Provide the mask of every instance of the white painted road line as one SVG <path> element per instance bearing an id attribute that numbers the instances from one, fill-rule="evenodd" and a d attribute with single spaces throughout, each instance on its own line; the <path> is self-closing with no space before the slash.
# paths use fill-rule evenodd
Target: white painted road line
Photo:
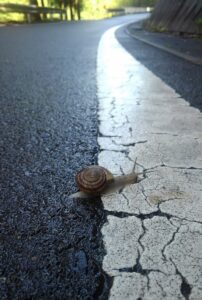
<path id="1" fill-rule="evenodd" d="M 102 229 L 106 250 L 106 254 L 103 264 L 103 269 L 114 278 L 110 294 L 110 299 L 149 299 L 192 299 L 197 300 L 202 299 L 202 176 L 202 115 L 197 109 L 193 108 L 170 87 L 130 55 L 117 41 L 114 34 L 117 28 L 112 28 L 105 33 L 101 39 L 98 51 L 98 85 L 100 133 L 98 140 L 101 151 L 99 155 L 99 164 L 109 169 L 115 174 L 131 172 L 137 157 L 137 165 L 139 170 L 145 170 L 145 178 L 138 184 L 125 188 L 121 193 L 103 197 L 104 208 L 109 211 L 108 222 Z"/>

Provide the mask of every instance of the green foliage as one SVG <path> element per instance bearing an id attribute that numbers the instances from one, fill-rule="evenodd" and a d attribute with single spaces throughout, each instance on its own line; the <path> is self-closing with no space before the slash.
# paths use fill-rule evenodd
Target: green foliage
<path id="1" fill-rule="evenodd" d="M 118 8 L 126 6 L 136 6 L 141 7 L 154 6 L 157 0 L 0 0 L 1 4 L 6 3 L 27 4 L 25 5 L 33 4 L 37 4 L 40 6 L 45 6 L 50 7 L 50 6 L 54 7 L 67 8 L 69 19 L 79 19 L 81 15 L 81 19 L 99 19 L 108 17 L 112 16 L 105 10 L 111 8 Z M 24 21 L 24 14 L 8 13 L 0 13 L 0 22 L 14 21 L 18 21 L 20 22 Z"/>
<path id="2" fill-rule="evenodd" d="M 202 28 L 202 16 L 200 19 L 199 17 L 196 21 L 196 24 L 200 27 Z"/>
<path id="3" fill-rule="evenodd" d="M 29 5 L 29 0 L 1 0 L 0 2 L 1 4 L 8 3 L 23 4 L 27 5 L 28 3 Z"/>
<path id="4" fill-rule="evenodd" d="M 15 13 L 1 12 L 0 10 L 0 23 L 19 22 L 26 22 L 26 18 L 23 13 Z M 51 5 L 51 0 L 0 0 L 1 5 L 2 4 L 7 3 L 17 4 L 26 5 L 35 4 L 33 5 L 43 6 L 43 3 L 45 7 L 50 7 Z M 43 17 L 41 13 L 41 15 L 41 20 Z M 58 14 L 57 13 L 56 18 L 58 18 Z M 39 17 L 40 19 L 40 14 Z M 39 18 L 38 20 L 40 20 Z M 54 8 L 54 5 L 53 6 Z"/>
<path id="5" fill-rule="evenodd" d="M 0 11 L 0 23 L 6 23 L 11 21 L 22 22 L 24 21 L 24 16 L 23 14 L 15 13 L 1 13 Z M 29 5 L 28 0 L 0 0 L 1 5 L 2 4 L 7 3 L 24 4 L 27 5 L 28 3 Z"/>
<path id="6" fill-rule="evenodd" d="M 159 0 L 120 0 L 115 2 L 120 2 L 118 3 L 122 6 L 130 6 L 145 7 L 153 7 L 156 3 Z"/>
<path id="7" fill-rule="evenodd" d="M 106 12 L 106 9 L 111 8 L 119 8 L 129 6 L 146 7 L 150 6 L 153 7 L 156 3 L 159 0 L 84 0 L 82 15 L 83 20 L 84 19 L 97 19 L 106 17 L 110 17 L 110 14 Z"/>

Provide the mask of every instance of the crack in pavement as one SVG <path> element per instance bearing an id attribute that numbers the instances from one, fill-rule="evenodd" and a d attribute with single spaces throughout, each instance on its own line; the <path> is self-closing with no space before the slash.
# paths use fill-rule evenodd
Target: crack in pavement
<path id="1" fill-rule="evenodd" d="M 140 141 L 132 143 L 125 143 L 127 144 L 123 143 L 122 145 L 124 146 L 131 147 L 132 146 L 133 147 L 137 144 L 143 144 L 149 142 L 147 140 L 143 140 L 141 141 Z"/>
<path id="2" fill-rule="evenodd" d="M 120 268 L 117 270 L 121 273 L 138 273 L 143 276 L 146 276 L 147 280 L 147 288 L 149 291 L 150 287 L 150 281 L 149 274 L 152 272 L 156 272 L 161 273 L 165 275 L 169 275 L 164 272 L 158 269 L 151 269 L 143 268 L 140 262 L 142 256 L 145 250 L 145 247 L 141 241 L 141 240 L 144 236 L 146 233 L 147 229 L 145 225 L 144 224 L 144 220 L 147 219 L 151 219 L 154 217 L 164 217 L 169 220 L 172 225 L 171 218 L 173 218 L 180 219 L 166 213 L 162 213 L 162 212 L 158 210 L 158 211 L 152 213 L 146 214 L 134 214 L 122 212 L 117 212 L 105 211 L 108 215 L 112 215 L 120 218 L 124 218 L 134 216 L 140 219 L 141 221 L 142 229 L 143 231 L 139 236 L 137 241 L 140 246 L 142 250 L 142 253 L 138 248 L 138 256 L 136 260 L 136 264 L 135 265 L 131 267 L 126 267 Z M 175 268 L 176 274 L 180 276 L 181 280 L 180 291 L 186 300 L 189 300 L 189 297 L 191 293 L 192 288 L 185 277 L 182 274 L 179 270 L 176 265 L 170 257 L 169 259 Z M 179 231 L 181 226 L 181 223 L 180 225 L 176 227 L 175 224 L 176 229 L 173 233 L 171 239 L 166 243 L 161 251 L 164 261 L 168 261 L 168 260 L 165 253 L 166 249 L 175 239 L 176 235 Z"/>
<path id="3" fill-rule="evenodd" d="M 142 244 L 141 240 L 144 236 L 146 233 L 147 229 L 145 225 L 144 224 L 144 220 L 143 219 L 139 219 L 141 220 L 142 231 L 143 229 L 142 235 L 141 233 L 137 241 L 140 245 L 142 249 L 142 255 L 145 249 L 144 245 Z"/>
<path id="4" fill-rule="evenodd" d="M 202 224 L 202 222 L 194 220 L 190 220 L 186 218 L 181 218 L 175 215 L 173 215 L 169 213 L 163 212 L 159 209 L 155 211 L 150 213 L 145 214 L 141 213 L 139 214 L 131 213 L 120 211 L 113 211 L 105 210 L 106 214 L 114 216 L 118 218 L 127 218 L 133 216 L 141 220 L 150 219 L 154 218 L 155 217 L 165 218 L 168 220 L 173 219 L 171 218 L 176 219 L 182 221 L 184 221 L 192 223 Z"/>
<path id="5" fill-rule="evenodd" d="M 202 168 L 193 167 L 193 166 L 188 167 L 174 166 L 176 167 L 172 166 L 166 165 L 163 161 L 162 164 L 152 167 L 147 169 L 147 168 L 145 169 L 146 171 L 153 170 L 155 169 L 164 167 L 173 169 L 186 170 L 202 170 Z"/>
<path id="6" fill-rule="evenodd" d="M 165 132 L 151 132 L 148 134 L 157 135 L 164 135 L 175 136 L 175 137 L 180 135 L 178 134 L 173 134 Z"/>
<path id="7" fill-rule="evenodd" d="M 176 265 L 173 261 L 172 258 L 169 258 L 169 259 L 175 268 L 177 276 L 178 275 L 179 275 L 182 281 L 180 288 L 181 293 L 184 297 L 187 300 L 189 300 L 189 297 L 191 293 L 192 288 L 189 284 L 187 280 L 179 271 Z M 168 260 L 165 253 L 167 247 L 173 243 L 177 234 L 178 234 L 181 227 L 181 224 L 180 224 L 173 233 L 173 234 L 170 240 L 164 246 L 162 250 L 161 250 L 164 261 L 168 261 Z M 171 225 L 172 223 L 170 219 Z"/>
<path id="8" fill-rule="evenodd" d="M 187 279 L 183 276 L 179 270 L 176 265 L 170 257 L 170 260 L 174 266 L 176 271 L 176 275 L 179 275 L 182 281 L 180 289 L 182 295 L 184 296 L 185 300 L 189 300 L 189 297 L 191 293 L 192 289 L 191 285 L 188 283 Z"/>
<path id="9" fill-rule="evenodd" d="M 128 154 L 128 150 L 121 150 L 107 149 L 101 147 L 100 149 L 100 153 L 103 151 L 114 152 L 118 153 L 122 153 L 126 155 L 126 158 Z"/>
<path id="10" fill-rule="evenodd" d="M 171 238 L 164 246 L 161 251 L 162 252 L 162 256 L 164 261 L 168 261 L 168 260 L 165 254 L 166 249 L 175 239 L 176 234 L 179 232 L 181 225 L 179 225 L 173 233 Z M 171 223 L 173 226 L 172 222 Z"/>
<path id="11" fill-rule="evenodd" d="M 133 147 L 137 144 L 142 144 L 148 142 L 147 140 L 141 140 L 136 142 L 126 143 L 117 143 L 116 141 L 112 140 L 113 143 L 118 146 L 131 147 Z"/>
<path id="12" fill-rule="evenodd" d="M 146 276 L 147 280 L 147 288 L 149 291 L 150 287 L 150 281 L 149 274 L 152 272 L 163 273 L 161 274 L 167 275 L 166 273 L 158 269 L 144 269 L 141 264 L 140 262 L 141 256 L 139 249 L 138 250 L 138 258 L 137 256 L 136 262 L 134 266 L 130 267 L 119 268 L 118 271 L 121 273 L 125 273 L 123 272 L 130 273 L 137 273 L 143 276 Z"/>
<path id="13" fill-rule="evenodd" d="M 122 188 L 122 191 L 120 191 L 120 195 L 121 193 L 122 195 L 126 200 L 128 208 L 129 206 L 129 199 L 124 193 Z"/>

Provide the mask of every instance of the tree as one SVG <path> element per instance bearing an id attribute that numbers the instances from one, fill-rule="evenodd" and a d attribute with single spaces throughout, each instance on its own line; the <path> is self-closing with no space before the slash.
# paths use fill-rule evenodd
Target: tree
<path id="1" fill-rule="evenodd" d="M 47 16 L 45 12 L 43 15 L 43 19 L 46 20 L 47 20 Z M 41 0 L 41 3 L 42 7 L 45 7 L 44 2 L 44 0 Z"/>
<path id="2" fill-rule="evenodd" d="M 76 14 L 79 21 L 81 17 L 81 11 L 83 7 L 83 0 L 51 0 L 51 4 L 53 5 L 57 5 L 55 6 L 66 9 L 69 8 L 70 12 L 70 18 L 71 20 L 75 20 L 76 16 Z"/>
<path id="3" fill-rule="evenodd" d="M 40 14 L 33 14 L 31 15 L 32 21 L 41 21 L 41 19 Z M 30 5 L 34 5 L 39 6 L 38 3 L 38 1 L 36 0 L 29 0 L 30 4 Z"/>

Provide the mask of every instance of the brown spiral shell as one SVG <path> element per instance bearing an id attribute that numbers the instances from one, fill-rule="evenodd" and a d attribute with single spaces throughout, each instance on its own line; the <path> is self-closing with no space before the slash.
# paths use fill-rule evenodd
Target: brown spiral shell
<path id="1" fill-rule="evenodd" d="M 112 176 L 110 172 L 104 168 L 99 166 L 90 166 L 80 171 L 76 176 L 76 182 L 80 190 L 86 193 L 93 194 L 98 194 L 102 191 L 103 191 L 106 186 L 108 179 Z"/>

